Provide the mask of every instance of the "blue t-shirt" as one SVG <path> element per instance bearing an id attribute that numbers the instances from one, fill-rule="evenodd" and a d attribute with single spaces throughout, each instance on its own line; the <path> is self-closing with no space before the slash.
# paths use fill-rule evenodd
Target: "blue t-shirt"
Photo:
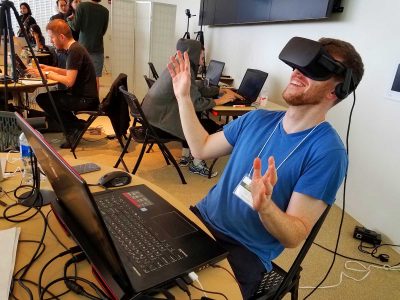
<path id="1" fill-rule="evenodd" d="M 224 127 L 224 135 L 233 148 L 230 159 L 219 181 L 210 191 L 204 199 L 197 204 L 198 208 L 206 222 L 219 231 L 241 243 L 260 258 L 268 271 L 272 269 L 271 261 L 281 253 L 284 247 L 277 239 L 270 235 L 261 222 L 257 213 L 240 199 L 232 193 L 244 176 L 250 172 L 253 162 L 269 137 L 271 137 L 260 156 L 262 163 L 262 175 L 268 167 L 268 157 L 274 155 L 276 166 L 279 166 L 313 128 L 292 134 L 288 134 L 284 131 L 281 120 L 285 112 L 273 112 L 265 110 L 255 110 L 230 123 Z M 281 166 L 278 171 L 278 181 L 274 188 L 272 196 L 273 201 L 282 211 L 286 211 L 293 191 L 301 193 L 323 201 L 330 205 L 334 202 L 336 193 L 344 178 L 348 162 L 345 148 L 339 136 L 329 123 L 323 122 L 318 126 Z M 279 124 L 273 135 L 271 134 L 278 123 Z"/>

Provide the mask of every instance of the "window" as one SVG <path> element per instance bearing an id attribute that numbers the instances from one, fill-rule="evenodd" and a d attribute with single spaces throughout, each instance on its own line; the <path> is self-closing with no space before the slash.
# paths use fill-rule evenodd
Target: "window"
<path id="1" fill-rule="evenodd" d="M 32 17 L 34 18 L 41 29 L 43 34 L 46 39 L 46 45 L 49 41 L 45 28 L 48 23 L 51 16 L 55 14 L 56 8 L 56 0 L 14 0 L 14 4 L 17 11 L 19 14 L 20 9 L 19 7 L 20 3 L 24 2 L 28 3 L 31 9 L 32 13 Z M 11 12 L 12 18 L 12 24 L 15 35 L 19 31 L 19 26 L 13 12 Z"/>

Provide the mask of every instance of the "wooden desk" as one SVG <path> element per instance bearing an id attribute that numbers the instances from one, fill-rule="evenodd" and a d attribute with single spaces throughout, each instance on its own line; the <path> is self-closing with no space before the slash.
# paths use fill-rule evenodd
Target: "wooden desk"
<path id="1" fill-rule="evenodd" d="M 27 93 L 32 93 L 38 88 L 43 87 L 46 85 L 39 79 L 30 80 L 28 79 L 22 79 L 24 80 L 20 80 L 16 83 L 11 83 L 7 84 L 7 90 L 12 93 L 13 99 L 15 104 L 16 104 L 23 107 L 27 106 L 27 103 L 24 103 L 23 99 L 22 94 Z M 53 86 L 59 83 L 58 82 L 58 81 L 48 79 L 47 82 L 48 86 Z M 3 83 L 0 83 L 0 92 L 4 92 L 5 86 Z"/>
<path id="2" fill-rule="evenodd" d="M 219 268 L 208 268 L 198 273 L 199 279 L 204 289 L 211 291 L 221 292 L 227 296 L 230 300 L 241 299 L 240 291 L 238 286 L 231 276 L 225 271 Z M 46 249 L 42 256 L 33 265 L 26 278 L 37 283 L 39 272 L 50 259 L 65 250 L 56 240 L 54 236 L 48 231 L 44 240 Z M 43 231 L 43 221 L 42 217 L 38 215 L 29 221 L 17 224 L 0 219 L 0 230 L 10 228 L 16 226 L 21 227 L 21 233 L 20 240 L 39 240 Z M 187 207 L 178 201 L 172 196 L 155 185 L 137 176 L 133 176 L 132 184 L 145 184 L 167 200 L 186 215 L 190 219 L 207 232 L 207 229 Z M 41 209 L 45 215 L 50 212 L 49 217 L 49 225 L 59 238 L 68 248 L 76 245 L 73 240 L 68 237 L 59 224 L 51 210 L 50 205 Z M 42 285 L 46 285 L 51 281 L 62 276 L 64 263 L 72 256 L 68 256 L 58 259 L 47 268 L 43 276 Z M 37 248 L 37 244 L 25 243 L 19 242 L 15 270 L 18 270 L 28 262 Z M 78 264 L 78 275 L 98 284 L 91 272 L 91 266 L 85 261 Z M 0 183 L 2 187 L 6 191 L 11 191 L 19 185 L 22 176 L 18 173 L 15 177 L 6 179 Z M 85 174 L 83 176 L 88 183 L 96 183 L 99 177 L 103 174 L 114 169 L 107 167 L 102 167 L 101 171 Z M 14 291 L 15 296 L 19 299 L 30 299 L 22 287 L 16 284 Z M 175 287 L 169 290 L 177 299 L 188 299 L 187 295 L 178 288 Z M 50 292 L 57 293 L 67 290 L 62 282 L 50 288 Z M 71 292 L 60 298 L 64 300 L 81 299 L 86 299 Z M 193 299 L 199 299 L 203 294 L 192 287 L 189 288 Z M 14 203 L 9 198 L 0 192 L 0 200 L 8 204 Z M 232 271 L 226 259 L 217 264 L 226 268 L 230 271 Z M 34 299 L 38 299 L 38 295 L 37 288 L 28 284 L 34 295 Z M 86 162 L 80 159 L 69 161 L 73 165 Z M 11 212 L 17 212 L 22 211 L 26 208 L 18 207 Z M 8 164 L 6 171 L 10 171 L 16 166 Z M 217 299 L 222 299 L 222 297 L 210 294 L 207 296 Z M 90 189 L 93 192 L 101 190 L 98 186 Z M 3 215 L 4 207 L 0 205 L 0 216 Z M 49 186 L 48 182 L 46 181 L 42 182 L 43 187 Z M 5 153 L 0 153 L 0 156 L 4 157 Z M 73 271 L 73 267 L 71 267 L 70 273 Z M 50 296 L 46 294 L 46 299 Z M 14 155 L 18 157 L 18 153 Z M 8 194 L 12 197 L 12 193 Z"/>
<path id="3" fill-rule="evenodd" d="M 16 83 L 11 83 L 7 84 L 7 89 L 11 92 L 25 92 L 30 93 L 34 91 L 38 88 L 40 87 L 44 87 L 46 85 L 38 78 L 39 79 L 34 78 L 36 79 L 24 79 L 20 80 Z M 58 81 L 57 81 L 49 79 L 47 81 L 48 86 L 52 86 L 58 84 Z M 4 91 L 5 87 L 4 83 L 0 83 L 0 91 Z"/>
<path id="4" fill-rule="evenodd" d="M 248 112 L 251 111 L 258 109 L 264 109 L 280 111 L 283 110 L 284 112 L 287 108 L 281 105 L 268 101 L 266 106 L 264 107 L 258 107 L 258 108 L 251 106 L 242 107 L 224 106 L 213 106 L 212 111 L 213 115 L 218 116 L 225 116 L 226 118 L 226 124 L 229 120 L 229 116 L 235 118 L 239 116 L 243 115 Z"/>

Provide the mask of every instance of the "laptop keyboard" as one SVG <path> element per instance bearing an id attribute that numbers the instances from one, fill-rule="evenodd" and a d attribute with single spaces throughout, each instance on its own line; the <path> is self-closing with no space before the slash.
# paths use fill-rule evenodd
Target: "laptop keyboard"
<path id="1" fill-rule="evenodd" d="M 142 218 L 133 206 L 124 199 L 120 198 L 120 194 L 116 193 L 97 194 L 95 199 L 101 213 L 108 229 L 113 238 L 118 244 L 119 248 L 122 248 L 136 272 L 140 275 L 144 273 L 147 274 L 184 258 L 186 254 L 171 246 L 168 242 L 159 240 L 151 231 L 147 229 Z"/>

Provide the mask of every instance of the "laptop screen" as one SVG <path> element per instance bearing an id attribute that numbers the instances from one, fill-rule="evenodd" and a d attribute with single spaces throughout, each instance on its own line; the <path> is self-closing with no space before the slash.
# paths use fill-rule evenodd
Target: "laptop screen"
<path id="1" fill-rule="evenodd" d="M 268 73 L 259 70 L 253 69 L 247 69 L 247 70 L 242 80 L 238 90 L 237 93 L 242 96 L 249 102 L 254 102 L 257 98 L 261 91 L 266 80 L 268 76 Z"/>
<path id="2" fill-rule="evenodd" d="M 223 62 L 217 61 L 215 60 L 211 60 L 208 66 L 206 74 L 206 78 L 208 79 L 210 85 L 217 86 L 218 86 L 221 75 L 224 68 L 225 63 Z"/>
<path id="3" fill-rule="evenodd" d="M 58 199 L 68 211 L 74 219 L 86 233 L 86 236 L 90 238 L 93 245 L 102 245 L 96 248 L 100 254 L 108 263 L 111 273 L 119 279 L 126 273 L 122 268 L 120 261 L 110 237 L 101 218 L 99 218 L 99 212 L 97 208 L 94 204 L 94 201 L 86 183 L 80 176 L 46 141 L 41 134 L 30 126 L 19 114 L 15 113 L 18 124 L 24 133 L 40 165 L 47 177 Z"/>

